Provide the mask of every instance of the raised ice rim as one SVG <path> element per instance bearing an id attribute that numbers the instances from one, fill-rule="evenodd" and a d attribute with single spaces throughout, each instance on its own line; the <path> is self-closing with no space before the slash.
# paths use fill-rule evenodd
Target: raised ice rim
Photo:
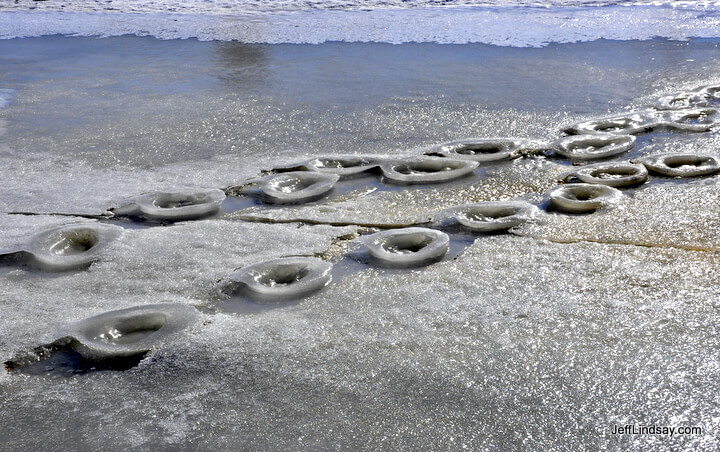
<path id="1" fill-rule="evenodd" d="M 225 292 L 238 292 L 260 301 L 279 301 L 307 296 L 320 290 L 331 282 L 332 277 L 331 272 L 333 265 L 329 262 L 316 258 L 306 257 L 285 257 L 253 264 L 236 271 L 227 278 L 229 282 L 226 286 Z M 269 284 L 268 283 L 278 281 L 288 280 L 292 283 Z"/>
<path id="2" fill-rule="evenodd" d="M 98 260 L 110 243 L 122 235 L 122 227 L 93 223 L 80 223 L 53 228 L 42 232 L 30 238 L 19 250 L 27 254 L 25 257 L 30 265 L 45 271 L 64 271 L 82 269 L 87 267 Z M 65 254 L 62 250 L 74 245 L 87 246 L 87 241 L 94 242 L 89 249 Z"/>
<path id="3" fill-rule="evenodd" d="M 336 174 L 342 178 L 358 175 L 372 170 L 379 167 L 382 159 L 376 156 L 354 155 L 342 154 L 344 155 L 326 155 L 315 157 L 304 162 L 300 165 L 312 171 L 329 174 Z M 326 166 L 322 161 L 332 161 L 336 162 L 341 166 Z M 349 166 L 345 163 L 352 163 Z"/>
<path id="4" fill-rule="evenodd" d="M 171 303 L 162 303 L 134 307 L 108 312 L 81 320 L 61 329 L 59 334 L 63 337 L 70 338 L 70 346 L 86 358 L 99 360 L 126 357 L 143 354 L 163 344 L 173 335 L 189 326 L 199 315 L 196 309 L 187 305 Z M 128 343 L 113 343 L 106 339 L 109 335 L 119 335 L 148 330 L 153 330 L 135 341 Z"/>
<path id="5" fill-rule="evenodd" d="M 582 183 L 562 185 L 555 187 L 548 192 L 548 196 L 552 207 L 559 211 L 569 213 L 586 213 L 593 212 L 600 208 L 617 201 L 622 195 L 618 189 L 604 185 Z M 577 196 L 585 197 L 589 194 L 594 196 L 590 199 L 577 199 Z"/>
<path id="6" fill-rule="evenodd" d="M 339 175 L 310 171 L 292 171 L 265 176 L 258 182 L 258 186 L 263 194 L 263 201 L 276 204 L 297 204 L 314 201 L 323 198 L 332 190 L 339 179 Z M 279 187 L 282 182 L 292 182 L 293 180 L 300 184 L 304 184 L 304 187 L 298 190 L 288 191 L 282 191 Z"/>
<path id="7" fill-rule="evenodd" d="M 543 147 L 539 142 L 524 139 L 508 138 L 468 138 L 442 143 L 434 146 L 424 154 L 429 155 L 441 155 L 445 157 L 463 160 L 475 161 L 481 163 L 488 163 L 509 160 L 520 156 L 520 151 L 527 149 L 537 149 Z M 495 152 L 472 154 L 467 154 L 460 151 L 469 147 L 478 147 L 490 149 L 499 149 Z"/>
<path id="8" fill-rule="evenodd" d="M 222 190 L 214 189 L 201 191 L 155 192 L 142 195 L 125 205 L 111 210 L 114 216 L 138 217 L 152 221 L 182 221 L 200 219 L 216 214 L 220 209 L 226 195 Z M 187 203 L 187 205 L 169 207 L 165 206 L 175 203 Z"/>
<path id="9" fill-rule="evenodd" d="M 522 201 L 489 201 L 484 202 L 460 205 L 453 208 L 453 217 L 459 224 L 468 229 L 479 232 L 495 232 L 509 229 L 520 225 L 532 219 L 538 210 L 536 206 L 528 202 Z M 489 217 L 489 221 L 485 221 L 469 218 L 472 214 L 477 214 Z M 513 212 L 508 215 L 502 215 L 508 211 Z"/>
<path id="10" fill-rule="evenodd" d="M 567 178 L 575 177 L 584 183 L 610 186 L 611 187 L 622 187 L 639 185 L 647 181 L 648 177 L 648 172 L 644 165 L 627 162 L 609 162 L 587 165 L 576 169 L 567 176 Z M 595 174 L 603 171 L 609 173 L 615 172 L 620 174 L 618 177 L 610 178 L 604 178 L 596 176 Z"/>
<path id="11" fill-rule="evenodd" d="M 573 161 L 583 161 L 603 159 L 620 155 L 633 149 L 637 140 L 635 136 L 603 133 L 575 135 L 561 138 L 551 144 L 551 148 L 557 153 Z M 587 150 L 588 147 L 594 147 L 592 151 Z"/>
<path id="12" fill-rule="evenodd" d="M 363 237 L 361 241 L 365 244 L 371 257 L 387 267 L 412 267 L 425 265 L 441 259 L 449 250 L 449 237 L 446 233 L 432 229 L 417 227 L 396 229 L 378 232 L 369 236 Z M 387 248 L 391 246 L 413 246 L 426 243 L 420 250 L 415 252 L 411 251 L 405 254 L 390 252 Z"/>
<path id="13" fill-rule="evenodd" d="M 400 184 L 423 184 L 440 183 L 455 180 L 471 174 L 479 165 L 477 161 L 445 158 L 436 158 L 427 157 L 423 158 L 410 158 L 385 161 L 380 165 L 383 175 L 384 180 L 391 183 Z M 405 174 L 400 171 L 407 171 L 411 174 Z"/>
<path id="14" fill-rule="evenodd" d="M 720 161 L 716 156 L 703 154 L 687 153 L 667 153 L 664 154 L 648 156 L 632 160 L 632 162 L 643 164 L 650 172 L 664 176 L 677 177 L 691 177 L 708 176 L 720 172 Z M 670 166 L 673 165 L 686 165 L 682 162 L 687 162 L 688 165 L 692 164 L 692 167 L 685 168 Z M 706 162 L 707 164 L 702 163 L 699 167 L 696 162 Z"/>

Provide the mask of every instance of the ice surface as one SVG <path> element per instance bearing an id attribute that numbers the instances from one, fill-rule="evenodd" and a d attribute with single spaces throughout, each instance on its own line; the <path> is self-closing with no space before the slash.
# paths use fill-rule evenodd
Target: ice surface
<path id="1" fill-rule="evenodd" d="M 133 34 L 164 39 L 191 38 L 226 41 L 235 40 L 247 43 L 319 43 L 336 41 L 405 43 L 413 42 L 462 43 L 484 43 L 504 46 L 535 47 L 558 43 L 593 41 L 601 38 L 618 40 L 649 39 L 659 37 L 682 40 L 694 37 L 720 37 L 720 4 L 681 8 L 636 5 L 628 7 L 612 5 L 606 7 L 582 8 L 573 7 L 513 8 L 476 7 L 472 8 L 415 8 L 363 10 L 334 10 L 330 8 L 307 10 L 302 6 L 294 11 L 266 12 L 259 14 L 243 11 L 250 2 L 244 2 L 238 7 L 225 9 L 219 2 L 193 2 L 193 9 L 182 14 L 168 13 L 166 3 L 145 2 L 139 10 L 146 14 L 136 14 L 132 4 L 120 5 L 119 11 L 101 12 L 106 6 L 91 2 L 71 1 L 59 9 L 53 2 L 32 2 L 45 11 L 27 11 L 27 5 L 4 5 L 5 11 L 0 10 L 0 38 L 24 37 L 60 34 L 79 36 L 114 36 Z"/>
<path id="2" fill-rule="evenodd" d="M 0 267 L 0 361 L 54 340 L 59 327 L 107 311 L 166 302 L 199 307 L 201 321 L 127 371 L 98 371 L 66 378 L 0 371 L 0 422 L 3 449 L 34 450 L 58 443 L 69 449 L 214 449 L 571 450 L 594 449 L 712 450 L 717 444 L 720 380 L 718 175 L 688 181 L 650 176 L 648 184 L 627 190 L 618 205 L 584 216 L 537 212 L 536 221 L 503 235 L 479 235 L 459 254 L 423 268 L 410 270 L 373 268 L 342 257 L 363 227 L 308 225 L 312 222 L 389 223 L 424 221 L 448 207 L 485 200 L 524 199 L 545 207 L 544 192 L 573 169 L 564 158 L 535 156 L 479 168 L 475 177 L 438 186 L 389 187 L 373 176 L 338 182 L 338 195 L 303 207 L 257 206 L 213 219 L 165 225 L 130 224 L 100 262 L 83 271 L 49 275 L 23 267 Z M 476 136 L 510 136 L 546 140 L 557 138 L 563 125 L 653 104 L 658 97 L 718 82 L 717 44 L 713 41 L 600 42 L 533 49 L 497 49 L 486 46 L 327 44 L 320 46 L 266 46 L 124 37 L 111 39 L 47 38 L 0 42 L 0 85 L 17 91 L 0 116 L 10 126 L 0 145 L 2 211 L 98 213 L 128 197 L 151 191 L 199 190 L 239 185 L 269 169 L 331 153 L 415 157 L 434 144 Z M 333 284 L 299 302 L 255 313 L 210 313 L 219 301 L 224 279 L 239 267 L 286 256 L 316 256 L 334 262 Z M 720 148 L 718 132 L 686 134 L 663 131 L 641 136 L 627 159 L 670 152 L 714 153 Z M 87 218 L 1 213 L 1 247 L 17 245 L 39 231 L 71 223 L 94 223 Z M 679 437 L 611 436 L 613 424 L 702 425 L 704 434 Z M 240 221 L 244 213 L 265 219 L 266 223 Z M 307 223 L 271 224 L 273 220 L 309 219 Z"/>

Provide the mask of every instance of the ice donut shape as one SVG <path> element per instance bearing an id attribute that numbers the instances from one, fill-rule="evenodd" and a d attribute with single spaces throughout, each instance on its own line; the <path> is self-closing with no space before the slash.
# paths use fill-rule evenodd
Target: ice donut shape
<path id="1" fill-rule="evenodd" d="M 624 153 L 634 148 L 637 137 L 630 135 L 598 134 L 592 135 L 575 135 L 561 138 L 555 141 L 551 147 L 559 154 L 573 161 L 584 161 L 608 158 Z"/>
<path id="2" fill-rule="evenodd" d="M 510 138 L 488 139 L 478 138 L 474 138 L 445 143 L 437 146 L 427 153 L 429 155 L 440 155 L 448 157 L 466 160 L 470 160 L 482 163 L 509 160 L 518 156 L 520 150 L 528 147 L 528 143 L 523 141 Z"/>
<path id="3" fill-rule="evenodd" d="M 43 232 L 36 235 L 18 249 L 6 254 L 27 263 L 36 268 L 47 271 L 66 271 L 86 268 L 99 259 L 110 243 L 122 234 L 122 228 L 108 225 L 89 223 L 57 227 Z"/>
<path id="4" fill-rule="evenodd" d="M 169 222 L 199 219 L 213 215 L 218 212 L 225 197 L 225 193 L 221 190 L 216 190 L 203 191 L 159 192 L 142 195 L 129 204 L 115 209 L 109 210 L 116 216 L 122 216 L 142 218 L 146 220 L 162 222 Z"/>
<path id="5" fill-rule="evenodd" d="M 302 257 L 289 257 L 276 259 L 251 265 L 235 272 L 228 278 L 231 282 L 226 289 L 226 292 L 239 292 L 261 301 L 278 301 L 304 297 L 318 291 L 327 285 L 331 280 L 332 264 L 316 258 Z"/>
<path id="6" fill-rule="evenodd" d="M 296 204 L 308 202 L 320 199 L 326 196 L 333 188 L 339 179 L 339 175 L 335 174 L 329 174 L 305 171 L 294 171 L 292 172 L 280 173 L 264 177 L 258 185 L 264 196 L 264 201 L 276 204 Z"/>
<path id="7" fill-rule="evenodd" d="M 635 162 L 642 163 L 650 171 L 657 174 L 674 177 L 693 177 L 711 175 L 720 172 L 720 162 L 716 157 L 708 155 L 702 155 L 686 153 L 680 154 L 666 154 L 650 156 L 635 160 Z"/>
<path id="8" fill-rule="evenodd" d="M 669 111 L 663 113 L 660 117 L 660 125 L 663 127 L 690 132 L 703 132 L 709 130 L 720 122 L 720 111 L 713 108 L 699 108 L 697 109 L 688 109 Z"/>
<path id="9" fill-rule="evenodd" d="M 441 259 L 449 251 L 449 237 L 446 233 L 426 228 L 412 227 L 402 229 L 382 231 L 365 237 L 363 241 L 367 247 L 370 255 L 383 266 L 392 267 L 414 267 L 426 265 Z"/>
<path id="10" fill-rule="evenodd" d="M 677 94 L 660 97 L 654 107 L 660 110 L 673 110 L 690 108 L 695 107 L 703 107 L 707 105 L 707 97 L 701 93 L 695 92 L 685 92 Z"/>
<path id="11" fill-rule="evenodd" d="M 341 177 L 351 177 L 371 170 L 378 167 L 379 163 L 379 159 L 372 157 L 349 155 L 343 155 L 339 156 L 325 156 L 312 159 L 302 165 L 310 170 L 325 173 L 336 174 Z"/>
<path id="12" fill-rule="evenodd" d="M 529 203 L 520 201 L 498 201 L 494 202 L 484 202 L 459 206 L 454 216 L 457 222 L 466 228 L 474 231 L 483 232 L 494 232 L 506 230 L 520 225 L 528 221 L 533 217 L 536 207 Z"/>
<path id="13" fill-rule="evenodd" d="M 198 316 L 198 312 L 190 306 L 168 303 L 166 304 L 156 304 L 134 307 L 105 313 L 79 321 L 61 331 L 62 335 L 72 339 L 70 346 L 86 358 L 98 360 L 120 358 L 143 354 L 163 343 L 171 336 L 190 325 Z"/>
<path id="14" fill-rule="evenodd" d="M 700 95 L 707 99 L 712 99 L 716 100 L 720 99 L 720 85 L 712 85 L 710 86 L 706 86 L 699 89 L 697 91 Z"/>
<path id="15" fill-rule="evenodd" d="M 657 126 L 657 120 L 646 112 L 636 112 L 621 115 L 617 115 L 580 122 L 565 128 L 565 133 L 576 135 L 606 133 L 629 135 L 633 135 L 647 132 Z"/>
<path id="16" fill-rule="evenodd" d="M 469 175 L 478 167 L 479 163 L 475 161 L 451 159 L 447 158 L 420 158 L 418 159 L 411 159 L 390 161 L 382 163 L 381 167 L 384 179 L 391 183 L 398 184 L 414 184 L 439 183 L 454 180 Z"/>
<path id="17" fill-rule="evenodd" d="M 584 166 L 576 170 L 568 176 L 568 178 L 575 177 L 584 183 L 605 185 L 612 187 L 634 186 L 644 183 L 648 177 L 648 172 L 644 165 L 624 162 L 611 162 Z"/>
<path id="18" fill-rule="evenodd" d="M 557 186 L 548 192 L 551 206 L 557 210 L 568 213 L 586 213 L 593 212 L 599 208 L 617 200 L 622 196 L 619 190 L 610 186 L 581 183 Z"/>

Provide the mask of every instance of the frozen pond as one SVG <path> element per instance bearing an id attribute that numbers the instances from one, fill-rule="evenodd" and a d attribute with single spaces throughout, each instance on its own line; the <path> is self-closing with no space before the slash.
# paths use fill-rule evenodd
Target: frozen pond
<path id="1" fill-rule="evenodd" d="M 97 370 L 70 352 L 31 370 L 0 371 L 1 449 L 39 449 L 50 441 L 76 449 L 102 449 L 111 443 L 122 449 L 361 449 L 442 450 L 715 449 L 720 428 L 720 261 L 720 175 L 677 180 L 652 174 L 646 184 L 621 190 L 623 196 L 593 214 L 569 215 L 548 209 L 547 191 L 575 169 L 568 160 L 543 152 L 481 166 L 470 175 L 444 183 L 399 186 L 376 172 L 338 182 L 325 198 L 298 205 L 266 205 L 255 185 L 229 192 L 219 213 L 173 224 L 110 218 L 103 213 L 145 193 L 243 188 L 266 170 L 291 166 L 316 156 L 359 154 L 373 158 L 419 157 L 439 143 L 471 137 L 514 137 L 550 143 L 571 123 L 650 105 L 661 96 L 720 82 L 717 39 L 602 41 L 531 48 L 504 48 L 481 44 L 382 43 L 252 44 L 126 36 L 103 38 L 51 36 L 0 41 L 0 250 L 27 248 L 35 233 L 75 223 L 118 227 L 96 262 L 86 269 L 51 273 L 11 260 L 0 265 L 0 357 L 3 363 L 56 340 L 67 325 L 109 311 L 168 302 L 196 308 L 199 317 L 150 347 L 146 357 L 125 370 Z M 330 283 L 301 300 L 262 304 L 226 292 L 230 274 L 249 265 L 284 257 L 317 258 L 334 264 Z M 405 225 L 438 227 L 449 235 L 449 253 L 430 265 L 399 269 L 381 267 L 363 255 L 357 239 Z M 531 221 L 504 234 L 470 233 L 438 221 L 450 206 L 503 199 L 523 200 L 540 207 Z M 693 133 L 655 130 L 638 138 L 635 147 L 612 162 L 670 152 L 718 154 L 720 138 L 716 131 Z M 168 321 L 160 312 L 118 323 L 111 343 L 145 337 Z M 611 435 L 614 425 L 702 426 L 702 435 Z M 79 253 L 104 237 L 71 236 L 60 254 Z M 259 276 L 281 285 L 301 276 L 275 269 Z M 184 201 L 166 197 L 163 205 L 182 206 Z"/>

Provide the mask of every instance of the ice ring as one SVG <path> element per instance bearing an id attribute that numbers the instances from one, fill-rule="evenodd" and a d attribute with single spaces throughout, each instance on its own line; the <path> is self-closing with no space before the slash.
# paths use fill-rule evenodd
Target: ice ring
<path id="1" fill-rule="evenodd" d="M 382 231 L 363 238 L 363 241 L 367 247 L 370 255 L 384 266 L 395 267 L 413 267 L 425 265 L 441 259 L 449 249 L 449 236 L 443 232 L 425 228 L 412 227 L 402 229 Z"/>
<path id="2" fill-rule="evenodd" d="M 713 99 L 717 100 L 720 99 L 720 85 L 712 85 L 710 86 L 703 87 L 697 90 L 698 93 L 707 99 Z"/>
<path id="3" fill-rule="evenodd" d="M 258 184 L 264 196 L 264 201 L 277 204 L 295 204 L 313 201 L 323 198 L 332 190 L 339 178 L 338 174 L 329 174 L 305 171 L 293 171 L 295 172 L 280 173 L 264 177 Z"/>
<path id="4" fill-rule="evenodd" d="M 691 177 L 711 175 L 720 172 L 720 163 L 716 157 L 708 155 L 702 155 L 685 153 L 683 154 L 666 154 L 650 156 L 634 160 L 634 162 L 641 163 L 647 167 L 651 172 L 662 175 L 676 177 Z"/>
<path id="5" fill-rule="evenodd" d="M 169 337 L 191 324 L 198 316 L 198 311 L 187 305 L 167 303 L 139 306 L 105 313 L 79 321 L 61 330 L 62 337 L 71 339 L 69 346 L 85 357 L 91 359 L 100 360 L 127 357 L 143 354 L 158 346 Z"/>
<path id="6" fill-rule="evenodd" d="M 685 92 L 677 94 L 660 97 L 654 106 L 654 108 L 661 110 L 670 110 L 683 109 L 697 107 L 703 107 L 707 105 L 707 96 L 697 92 Z"/>
<path id="7" fill-rule="evenodd" d="M 122 233 L 122 228 L 115 226 L 89 223 L 58 227 L 40 233 L 29 239 L 29 241 L 15 250 L 2 252 L 1 256 L 11 260 L 20 260 L 39 269 L 47 271 L 66 271 L 86 268 L 99 259 L 109 243 L 119 237 Z"/>
<path id="8" fill-rule="evenodd" d="M 702 132 L 710 130 L 714 126 L 720 123 L 720 111 L 713 108 L 699 108 L 697 109 L 690 109 L 676 110 L 664 112 L 660 115 L 660 126 L 688 132 Z"/>
<path id="9" fill-rule="evenodd" d="M 607 133 L 627 135 L 632 135 L 649 132 L 655 127 L 657 127 L 657 120 L 646 112 L 636 112 L 579 122 L 564 129 L 566 133 L 575 135 L 590 134 Z"/>
<path id="10" fill-rule="evenodd" d="M 552 207 L 560 211 L 571 213 L 586 213 L 595 211 L 595 210 L 619 199 L 622 195 L 618 189 L 604 185 L 600 185 L 581 183 L 557 186 L 549 191 L 549 198 Z"/>
<path id="11" fill-rule="evenodd" d="M 528 141 L 518 140 L 510 138 L 502 138 L 492 139 L 478 138 L 476 139 L 467 139 L 445 143 L 436 146 L 426 153 L 428 155 L 441 155 L 441 156 L 474 161 L 482 163 L 509 160 L 519 156 L 520 151 L 530 147 L 538 147 L 533 145 Z"/>
<path id="12" fill-rule="evenodd" d="M 317 258 L 303 257 L 290 257 L 271 260 L 251 265 L 238 270 L 229 276 L 229 283 L 224 290 L 227 294 L 238 292 L 258 300 L 267 301 L 277 301 L 304 297 L 318 291 L 330 283 L 331 277 L 332 264 Z"/>
<path id="13" fill-rule="evenodd" d="M 191 220 L 203 218 L 216 214 L 220 209 L 226 194 L 221 190 L 216 190 L 203 191 L 159 192 L 142 195 L 129 204 L 115 209 L 110 209 L 114 216 L 124 216 L 138 218 L 151 221 L 168 222 Z"/>
<path id="14" fill-rule="evenodd" d="M 493 202 L 485 202 L 458 206 L 454 217 L 458 223 L 471 230 L 481 232 L 493 232 L 505 230 L 518 226 L 526 222 L 532 218 L 537 208 L 529 203 L 521 201 L 495 201 Z"/>
<path id="15" fill-rule="evenodd" d="M 584 166 L 571 173 L 568 178 L 575 177 L 584 183 L 606 185 L 606 186 L 617 187 L 638 185 L 644 183 L 648 177 L 648 172 L 644 165 L 624 162 L 611 162 Z"/>
<path id="16" fill-rule="evenodd" d="M 417 159 L 408 159 L 383 162 L 381 166 L 384 178 L 391 183 L 400 184 L 413 184 L 436 183 L 444 182 L 460 178 L 469 175 L 478 167 L 479 163 L 474 161 L 443 158 L 421 158 Z"/>
<path id="17" fill-rule="evenodd" d="M 312 171 L 324 173 L 336 174 L 341 177 L 351 177 L 371 170 L 378 167 L 380 162 L 378 158 L 366 156 L 346 155 L 341 156 L 330 156 L 318 157 L 305 162 L 301 165 Z"/>
<path id="18" fill-rule="evenodd" d="M 551 145 L 552 149 L 561 155 L 571 160 L 582 161 L 607 158 L 615 156 L 627 152 L 635 147 L 636 137 L 629 135 L 599 134 L 593 134 L 591 135 L 577 135 L 560 138 Z"/>

